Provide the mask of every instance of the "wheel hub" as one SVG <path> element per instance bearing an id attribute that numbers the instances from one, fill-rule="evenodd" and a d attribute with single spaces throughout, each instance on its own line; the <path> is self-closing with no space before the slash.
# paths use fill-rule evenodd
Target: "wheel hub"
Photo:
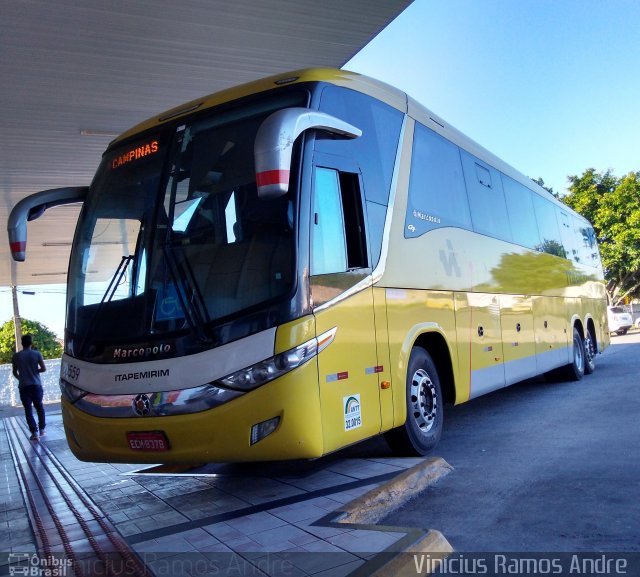
<path id="1" fill-rule="evenodd" d="M 584 370 L 585 357 L 583 347 L 582 347 L 578 337 L 574 338 L 574 357 L 576 366 L 580 371 Z"/>
<path id="2" fill-rule="evenodd" d="M 418 369 L 413 376 L 411 386 L 411 396 L 410 403 L 414 421 L 419 428 L 424 433 L 429 432 L 434 425 L 438 408 L 438 401 L 436 389 L 427 372 L 423 369 Z"/>
<path id="3" fill-rule="evenodd" d="M 587 364 L 591 364 L 595 356 L 595 348 L 592 340 L 589 333 L 585 339 L 584 345 L 586 360 Z"/>

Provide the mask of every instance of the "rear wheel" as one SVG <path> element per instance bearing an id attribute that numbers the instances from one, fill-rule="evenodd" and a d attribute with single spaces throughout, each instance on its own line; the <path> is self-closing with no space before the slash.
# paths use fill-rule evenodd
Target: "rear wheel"
<path id="1" fill-rule="evenodd" d="M 425 455 L 438 444 L 441 437 L 443 425 L 443 401 L 439 377 L 434 363 L 427 351 L 420 347 L 414 347 L 411 352 L 408 365 L 406 388 L 407 417 L 404 425 L 392 430 L 385 434 L 385 438 L 393 450 L 398 453 L 408 455 Z"/>
<path id="2" fill-rule="evenodd" d="M 585 375 L 585 362 L 586 358 L 583 338 L 578 330 L 575 326 L 573 329 L 573 358 L 572 362 L 562 369 L 562 376 L 568 380 L 578 381 Z"/>
<path id="3" fill-rule="evenodd" d="M 584 369 L 584 373 L 588 375 L 593 373 L 595 369 L 596 361 L 596 342 L 593 334 L 591 330 L 587 329 L 586 333 L 586 337 L 584 341 L 585 363 Z"/>

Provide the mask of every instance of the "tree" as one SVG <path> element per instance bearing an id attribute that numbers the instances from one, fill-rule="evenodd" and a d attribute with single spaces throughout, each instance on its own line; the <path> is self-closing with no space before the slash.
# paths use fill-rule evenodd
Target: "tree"
<path id="1" fill-rule="evenodd" d="M 558 198 L 559 196 L 558 194 L 554 192 L 552 187 L 546 186 L 544 180 L 540 177 L 539 177 L 535 179 L 531 177 L 531 180 L 546 190 L 555 197 Z"/>
<path id="2" fill-rule="evenodd" d="M 615 177 L 610 170 L 600 174 L 591 167 L 580 176 L 570 176 L 569 194 L 562 199 L 569 206 L 584 216 L 593 224 L 599 244 L 610 303 L 619 304 L 625 297 L 640 298 L 640 172 L 632 172 L 622 178 Z"/>
<path id="3" fill-rule="evenodd" d="M 62 347 L 56 339 L 55 333 L 50 330 L 45 326 L 38 322 L 25 319 L 21 319 L 22 334 L 31 334 L 33 337 L 34 345 L 42 354 L 45 359 L 60 358 L 62 354 Z M 15 350 L 15 329 L 14 320 L 12 319 L 5 322 L 0 329 L 0 363 L 10 363 Z"/>

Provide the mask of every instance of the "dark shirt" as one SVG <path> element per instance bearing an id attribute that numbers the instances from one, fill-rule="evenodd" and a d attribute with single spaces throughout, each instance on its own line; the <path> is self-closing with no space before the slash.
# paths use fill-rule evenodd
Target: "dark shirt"
<path id="1" fill-rule="evenodd" d="M 23 387 L 33 385 L 37 385 L 42 386 L 41 378 L 39 373 L 44 371 L 45 366 L 43 356 L 39 351 L 31 349 L 24 349 L 13 355 L 12 362 L 14 375 L 19 380 L 19 387 Z"/>

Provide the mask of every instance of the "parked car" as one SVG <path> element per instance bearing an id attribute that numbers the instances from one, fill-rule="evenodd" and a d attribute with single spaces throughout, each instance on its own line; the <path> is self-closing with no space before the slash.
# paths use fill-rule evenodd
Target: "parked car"
<path id="1" fill-rule="evenodd" d="M 635 320 L 634 325 L 635 327 L 640 329 L 640 317 L 639 317 Z"/>
<path id="2" fill-rule="evenodd" d="M 624 335 L 633 325 L 632 315 L 620 306 L 607 306 L 609 330 L 611 333 L 615 333 L 619 335 Z"/>

